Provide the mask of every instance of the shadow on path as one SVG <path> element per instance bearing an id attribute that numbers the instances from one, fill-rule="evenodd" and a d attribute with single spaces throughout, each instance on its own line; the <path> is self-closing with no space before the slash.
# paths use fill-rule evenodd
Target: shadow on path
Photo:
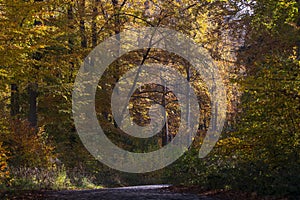
<path id="1" fill-rule="evenodd" d="M 212 198 L 206 197 L 199 197 L 195 194 L 181 193 L 176 193 L 167 190 L 168 185 L 147 185 L 145 186 L 136 186 L 117 188 L 90 190 L 55 191 L 51 191 L 43 192 L 42 196 L 39 196 L 43 199 L 72 199 L 81 200 L 85 199 L 94 200 L 213 200 Z"/>

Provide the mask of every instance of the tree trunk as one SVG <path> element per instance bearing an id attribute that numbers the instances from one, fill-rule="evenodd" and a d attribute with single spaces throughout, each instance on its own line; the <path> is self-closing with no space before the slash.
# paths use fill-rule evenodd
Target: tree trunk
<path id="1" fill-rule="evenodd" d="M 28 85 L 29 103 L 29 114 L 28 119 L 31 126 L 36 128 L 37 126 L 37 104 L 38 88 L 38 84 L 36 83 L 31 83 Z"/>
<path id="2" fill-rule="evenodd" d="M 68 22 L 70 25 L 68 26 L 71 32 L 72 29 L 74 29 L 73 22 L 74 19 L 73 14 L 73 9 L 72 5 L 70 5 L 67 11 L 67 14 Z M 69 46 L 68 54 L 70 54 L 70 56 L 73 52 L 74 44 L 74 40 L 72 35 L 71 35 L 69 36 L 68 37 L 68 48 Z M 74 62 L 72 61 L 69 62 L 70 66 L 69 81 L 72 82 L 73 80 L 73 74 L 75 66 Z"/>
<path id="3" fill-rule="evenodd" d="M 11 84 L 11 100 L 10 98 L 11 104 L 11 108 L 10 113 L 12 117 L 16 116 L 19 112 L 19 93 L 17 84 Z"/>
<path id="4" fill-rule="evenodd" d="M 165 124 L 162 130 L 162 146 L 163 146 L 167 145 L 169 141 L 168 138 L 169 133 L 167 132 L 169 132 L 168 127 L 168 119 L 166 111 L 166 99 L 165 97 L 167 92 L 167 88 L 166 85 L 164 85 L 162 99 L 162 105 L 165 109 L 164 113 L 163 111 L 164 121 L 165 119 Z"/>
<path id="5" fill-rule="evenodd" d="M 85 0 L 81 0 L 80 5 L 79 11 L 80 13 L 80 27 L 81 43 L 81 47 L 83 48 L 87 48 L 87 39 L 86 35 L 85 22 L 84 18 L 85 16 L 85 4 L 86 4 Z"/>
<path id="6" fill-rule="evenodd" d="M 98 12 L 98 5 L 100 1 L 101 0 L 95 0 L 94 3 L 93 11 L 92 16 L 92 47 L 94 48 L 96 47 L 98 42 L 97 33 L 97 17 L 99 13 Z"/>
<path id="7" fill-rule="evenodd" d="M 36 80 L 35 82 L 29 83 L 28 88 L 28 93 L 29 97 L 28 101 L 29 105 L 28 120 L 30 124 L 30 126 L 36 129 L 37 129 L 37 106 L 38 88 L 38 84 Z M 43 56 L 40 52 L 37 51 L 33 53 L 32 58 L 33 59 L 39 61 L 41 60 Z M 36 19 L 34 21 L 34 26 L 38 26 L 42 25 L 42 22 L 40 20 Z M 44 0 L 34 0 L 34 2 L 41 2 Z M 37 65 L 34 67 L 38 70 L 37 71 L 39 70 L 39 66 Z M 35 78 L 37 75 L 38 74 L 35 74 Z"/>
<path id="8" fill-rule="evenodd" d="M 298 32 L 300 32 L 299 30 L 300 26 L 300 0 L 297 0 L 298 10 L 298 15 L 297 24 Z M 300 40 L 298 40 L 296 46 L 297 44 L 297 60 L 300 60 Z"/>
<path id="9" fill-rule="evenodd" d="M 186 89 L 187 90 L 186 93 L 186 104 L 187 102 L 186 109 L 186 121 L 187 129 L 190 130 L 190 97 L 189 99 L 190 95 L 190 91 L 189 84 Z M 188 83 L 190 83 L 190 68 L 191 67 L 187 66 L 186 71 L 186 78 Z M 188 144 L 190 144 L 192 139 L 191 137 L 192 137 L 191 131 L 189 131 Z"/>

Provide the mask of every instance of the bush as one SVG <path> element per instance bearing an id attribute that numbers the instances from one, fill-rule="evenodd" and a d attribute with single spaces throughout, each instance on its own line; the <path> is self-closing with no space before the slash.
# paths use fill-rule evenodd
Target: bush
<path id="1" fill-rule="evenodd" d="M 9 126 L 7 132 L 1 133 L 0 137 L 3 142 L 8 148 L 11 153 L 11 157 L 9 163 L 10 166 L 39 167 L 48 167 L 52 165 L 51 160 L 57 156 L 53 154 L 53 148 L 47 134 L 42 127 L 37 130 L 29 125 L 27 120 L 14 119 L 10 121 Z"/>
<path id="2" fill-rule="evenodd" d="M 0 189 L 6 187 L 6 186 L 8 183 L 10 172 L 9 174 L 8 161 L 8 153 L 9 153 L 6 148 L 3 147 L 3 143 L 1 141 L 0 143 Z"/>
<path id="3" fill-rule="evenodd" d="M 60 189 L 87 188 L 91 189 L 100 188 L 93 183 L 93 177 L 77 169 L 67 170 L 62 164 L 62 166 L 50 168 L 32 168 L 24 167 L 12 168 L 11 171 L 12 182 L 11 187 L 14 189 L 29 190 L 52 189 L 56 190 Z"/>

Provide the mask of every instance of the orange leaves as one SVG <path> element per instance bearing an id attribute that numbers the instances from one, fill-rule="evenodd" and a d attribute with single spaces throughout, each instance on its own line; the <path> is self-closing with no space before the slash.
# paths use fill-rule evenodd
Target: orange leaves
<path id="1" fill-rule="evenodd" d="M 3 133 L 5 134 L 0 135 L 2 141 L 9 144 L 9 149 L 11 153 L 10 164 L 18 166 L 19 165 L 29 166 L 33 167 L 39 166 L 46 167 L 51 164 L 49 164 L 49 157 L 56 157 L 52 153 L 54 148 L 49 144 L 47 136 L 45 132 L 41 129 L 38 131 L 30 127 L 28 122 L 16 119 L 11 121 L 8 133 Z"/>
<path id="2" fill-rule="evenodd" d="M 5 180 L 5 179 L 9 178 L 9 173 L 7 159 L 8 161 L 8 156 L 7 154 L 9 153 L 6 148 L 3 147 L 3 142 L 0 142 L 0 186 Z"/>

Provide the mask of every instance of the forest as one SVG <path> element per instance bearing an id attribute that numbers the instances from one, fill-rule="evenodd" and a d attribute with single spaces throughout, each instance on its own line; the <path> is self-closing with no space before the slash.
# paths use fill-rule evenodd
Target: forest
<path id="1" fill-rule="evenodd" d="M 237 191 L 251 194 L 253 199 L 268 196 L 279 198 L 297 199 L 300 195 L 300 15 L 300 0 L 294 0 L 30 0 L 0 0 L 0 186 L 0 192 L 28 190 L 68 190 L 151 184 L 170 184 L 174 186 L 189 188 L 197 187 L 204 191 Z M 191 139 L 191 146 L 174 162 L 163 168 L 143 173 L 135 173 L 123 172 L 112 168 L 101 162 L 86 148 L 80 137 L 74 120 L 72 100 L 76 78 L 87 56 L 100 44 L 111 37 L 120 42 L 122 32 L 147 27 L 169 29 L 185 35 L 204 49 L 216 65 L 226 92 L 224 103 L 226 111 L 224 124 L 220 137 L 207 156 L 199 159 L 199 151 L 213 122 L 215 111 L 210 89 L 200 72 L 185 58 L 163 49 L 149 47 L 130 51 L 119 56 L 106 68 L 98 82 L 94 98 L 94 108 L 98 122 L 106 136 L 118 147 L 130 152 L 139 153 L 152 152 L 169 145 L 178 134 L 183 111 L 176 94 L 168 86 L 153 83 L 145 84 L 132 92 L 127 106 L 129 118 L 140 127 L 146 127 L 156 115 L 151 114 L 154 103 L 162 106 L 165 123 L 157 134 L 147 139 L 128 136 L 120 127 L 113 113 L 112 105 L 114 89 L 125 74 L 136 66 L 162 64 L 179 73 L 191 86 L 198 102 L 197 109 L 189 105 L 186 109 L 188 122 L 194 116 L 190 113 L 196 113 L 197 131 Z M 172 78 L 172 74 L 162 73 L 161 78 Z M 119 55 L 121 49 L 114 49 L 112 53 Z"/>

